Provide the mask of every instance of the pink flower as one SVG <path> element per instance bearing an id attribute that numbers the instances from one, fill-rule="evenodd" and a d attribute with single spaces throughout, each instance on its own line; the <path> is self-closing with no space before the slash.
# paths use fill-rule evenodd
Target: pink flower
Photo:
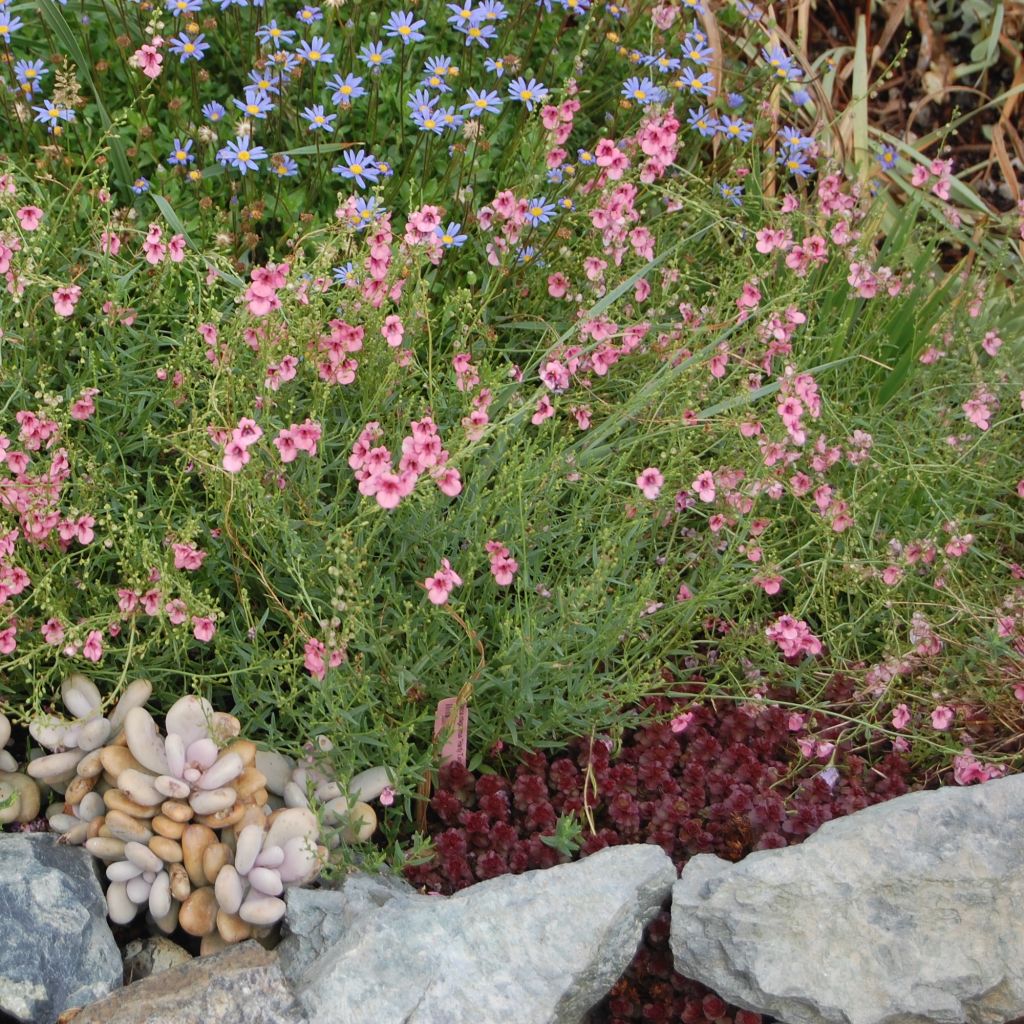
<path id="1" fill-rule="evenodd" d="M 80 299 L 82 288 L 76 285 L 58 287 L 52 294 L 55 313 L 60 316 L 70 316 L 74 312 L 75 306 Z"/>
<path id="2" fill-rule="evenodd" d="M 454 587 L 462 585 L 462 579 L 453 570 L 448 559 L 442 559 L 442 567 L 432 576 L 427 578 L 423 584 L 427 592 L 428 599 L 435 605 L 441 605 L 446 603 Z"/>
<path id="3" fill-rule="evenodd" d="M 695 492 L 700 499 L 705 502 L 712 502 L 715 500 L 716 490 L 712 473 L 709 471 L 704 471 L 695 478 L 691 485 L 691 489 Z"/>
<path id="4" fill-rule="evenodd" d="M 187 616 L 187 608 L 184 601 L 180 599 L 175 599 L 168 602 L 165 606 L 164 610 L 173 625 L 179 625 L 184 622 Z"/>
<path id="5" fill-rule="evenodd" d="M 89 633 L 82 649 L 82 656 L 91 662 L 98 663 L 101 659 L 103 655 L 102 633 L 98 630 L 89 631 Z"/>
<path id="6" fill-rule="evenodd" d="M 72 404 L 69 411 L 72 419 L 78 421 L 83 421 L 91 417 L 95 412 L 95 406 L 94 399 L 99 393 L 98 389 L 92 388 L 85 388 L 80 395 Z"/>
<path id="7" fill-rule="evenodd" d="M 207 552 L 198 549 L 191 544 L 176 543 L 171 546 L 174 553 L 174 568 L 180 570 L 195 571 L 201 568 L 203 561 L 207 556 Z"/>
<path id="8" fill-rule="evenodd" d="M 931 712 L 931 722 L 934 729 L 938 731 L 944 731 L 948 729 L 952 723 L 955 716 L 955 711 L 949 707 L 944 705 L 940 705 Z"/>
<path id="9" fill-rule="evenodd" d="M 382 806 L 389 806 L 393 805 L 395 798 L 395 794 L 394 789 L 390 786 L 385 786 L 379 795 L 379 799 Z"/>
<path id="10" fill-rule="evenodd" d="M 244 465 L 250 461 L 251 457 L 245 446 L 238 440 L 233 438 L 225 445 L 222 463 L 225 470 L 232 473 L 240 472 Z"/>
<path id="11" fill-rule="evenodd" d="M 888 586 L 894 586 L 899 583 L 903 576 L 903 571 L 901 567 L 894 565 L 889 565 L 883 570 L 881 575 L 884 583 Z"/>
<path id="12" fill-rule="evenodd" d="M 691 723 L 694 717 L 694 712 L 684 712 L 672 718 L 670 725 L 671 731 L 676 734 L 684 733 Z"/>
<path id="13" fill-rule="evenodd" d="M 375 477 L 376 488 L 374 492 L 374 496 L 382 508 L 391 509 L 396 507 L 404 494 L 401 478 L 392 472 L 384 472 Z"/>
<path id="14" fill-rule="evenodd" d="M 555 414 L 555 410 L 547 395 L 543 395 L 537 403 L 536 410 L 531 418 L 532 425 L 539 425 Z"/>
<path id="15" fill-rule="evenodd" d="M 892 723 L 894 728 L 898 730 L 905 729 L 910 720 L 910 713 L 907 704 L 901 703 L 893 710 L 892 717 Z"/>
<path id="16" fill-rule="evenodd" d="M 458 470 L 453 467 L 446 467 L 438 472 L 432 471 L 435 479 L 440 490 L 449 497 L 454 497 L 461 493 L 462 487 L 462 482 Z"/>
<path id="17" fill-rule="evenodd" d="M 385 318 L 381 331 L 388 345 L 396 348 L 401 346 L 404 335 L 404 326 L 400 317 L 396 315 L 390 315 Z"/>
<path id="18" fill-rule="evenodd" d="M 203 617 L 193 616 L 191 620 L 193 627 L 193 633 L 196 639 L 202 642 L 209 642 L 212 638 L 215 632 L 215 624 L 209 617 Z"/>
<path id="19" fill-rule="evenodd" d="M 28 231 L 33 231 L 37 229 L 44 214 L 41 209 L 33 205 L 29 205 L 16 210 L 16 215 L 23 230 Z"/>
<path id="20" fill-rule="evenodd" d="M 304 645 L 304 666 L 314 679 L 323 680 L 326 674 L 326 664 L 324 660 L 324 656 L 326 649 L 323 642 L 311 637 Z"/>
<path id="21" fill-rule="evenodd" d="M 17 646 L 16 634 L 17 630 L 16 625 L 11 625 L 0 631 L 0 654 L 8 655 L 14 652 Z"/>
<path id="22" fill-rule="evenodd" d="M 657 499 L 664 483 L 664 478 L 661 472 L 655 467 L 647 467 L 636 479 L 636 484 L 648 500 L 653 500 Z"/>
<path id="23" fill-rule="evenodd" d="M 274 439 L 273 444 L 277 447 L 282 462 L 287 463 L 294 462 L 298 454 L 298 449 L 295 438 L 290 429 L 282 429 Z"/>
<path id="24" fill-rule="evenodd" d="M 519 567 L 518 562 L 506 553 L 492 556 L 490 570 L 498 586 L 509 586 L 512 582 L 513 578 Z"/>
<path id="25" fill-rule="evenodd" d="M 146 76 L 154 79 L 161 74 L 163 57 L 154 45 L 144 44 L 133 55 L 135 63 Z"/>
<path id="26" fill-rule="evenodd" d="M 59 646 L 63 641 L 65 634 L 64 628 L 60 620 L 54 618 L 50 618 L 42 625 L 41 630 L 44 640 L 48 645 L 55 646 Z"/>
<path id="27" fill-rule="evenodd" d="M 821 641 L 811 633 L 809 626 L 802 620 L 797 620 L 789 615 L 783 615 L 765 631 L 768 639 L 774 640 L 785 657 L 795 657 L 805 654 L 813 656 L 820 654 L 824 648 Z"/>

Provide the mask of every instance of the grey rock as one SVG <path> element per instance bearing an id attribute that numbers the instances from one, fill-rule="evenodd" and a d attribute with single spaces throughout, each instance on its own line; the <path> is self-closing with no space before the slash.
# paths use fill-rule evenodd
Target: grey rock
<path id="1" fill-rule="evenodd" d="M 319 908 L 329 914 L 330 900 L 348 922 L 339 939 L 291 981 L 313 1024 L 577 1024 L 620 976 L 636 952 L 644 928 L 668 896 L 677 874 L 669 858 L 658 846 L 642 845 L 607 849 L 576 863 L 485 881 L 449 898 L 414 895 L 386 897 L 382 891 L 358 886 L 320 895 Z M 301 967 L 301 956 L 291 962 Z"/>
<path id="2" fill-rule="evenodd" d="M 973 786 L 910 794 L 829 822 L 798 847 L 754 853 L 735 865 L 706 854 L 691 858 L 674 888 L 671 941 L 677 971 L 714 989 L 729 1002 L 797 1024 L 1001 1024 L 1024 1015 L 1024 774 Z"/>
<path id="3" fill-rule="evenodd" d="M 0 834 L 0 1010 L 19 1021 L 52 1021 L 69 1008 L 99 999 L 122 985 L 122 967 L 120 954 L 106 920 L 106 907 L 93 858 L 82 848 L 60 844 L 54 834 Z"/>
<path id="4" fill-rule="evenodd" d="M 87 1007 L 74 1017 L 74 1024 L 243 1024 L 305 1024 L 305 1019 L 282 975 L 276 955 L 253 941 L 247 941 L 216 954 L 202 957 L 129 985 L 107 998 Z"/>
<path id="5" fill-rule="evenodd" d="M 135 982 L 189 962 L 193 959 L 188 951 L 165 937 L 159 936 L 152 936 L 144 940 L 134 940 L 125 948 L 124 963 L 124 975 L 126 984 Z"/>
<path id="6" fill-rule="evenodd" d="M 286 890 L 287 909 L 284 925 L 285 937 L 276 948 L 286 977 L 297 978 L 328 948 L 340 941 L 344 934 L 368 914 L 372 913 L 397 896 L 413 895 L 415 890 L 399 877 L 358 874 L 347 877 L 337 884 L 337 891 L 290 888 Z"/>

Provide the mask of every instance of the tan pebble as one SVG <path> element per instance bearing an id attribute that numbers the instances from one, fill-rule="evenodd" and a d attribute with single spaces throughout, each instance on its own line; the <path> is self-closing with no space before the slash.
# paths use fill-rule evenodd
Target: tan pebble
<path id="1" fill-rule="evenodd" d="M 104 748 L 100 748 L 89 752 L 79 763 L 76 770 L 77 775 L 82 778 L 98 778 L 103 770 L 101 755 Z"/>
<path id="2" fill-rule="evenodd" d="M 216 922 L 216 916 L 218 909 L 213 889 L 210 885 L 194 889 L 188 898 L 183 902 L 179 911 L 179 922 L 183 930 L 192 935 L 199 937 L 207 935 L 214 930 Z"/>
<path id="3" fill-rule="evenodd" d="M 269 799 L 269 793 L 267 789 L 261 788 L 254 793 L 251 798 L 251 803 L 258 807 L 262 807 L 266 805 Z"/>
<path id="4" fill-rule="evenodd" d="M 105 818 L 99 819 L 103 822 L 97 832 L 97 836 L 103 838 L 114 838 L 112 833 L 106 825 Z"/>
<path id="5" fill-rule="evenodd" d="M 226 943 L 233 944 L 249 938 L 252 934 L 252 926 L 240 919 L 237 915 L 225 913 L 223 910 L 219 910 L 216 919 L 217 932 Z"/>
<path id="6" fill-rule="evenodd" d="M 120 745 L 115 742 L 104 747 L 99 752 L 102 769 L 111 776 L 113 780 L 111 784 L 116 784 L 116 780 L 122 771 L 129 769 L 144 770 L 125 746 Z"/>
<path id="7" fill-rule="evenodd" d="M 232 851 L 224 842 L 218 842 L 206 848 L 203 853 L 203 872 L 210 884 L 215 883 L 218 874 L 223 866 L 232 861 Z"/>
<path id="8" fill-rule="evenodd" d="M 239 800 L 246 800 L 259 790 L 265 788 L 266 776 L 254 767 L 248 767 L 233 781 L 232 785 Z"/>
<path id="9" fill-rule="evenodd" d="M 111 837 L 89 837 L 85 844 L 87 850 L 96 857 L 102 860 L 111 861 L 124 858 L 125 842 Z"/>
<path id="10" fill-rule="evenodd" d="M 183 851 L 179 843 L 164 836 L 158 835 L 153 837 L 148 841 L 149 848 L 167 864 L 174 863 L 180 863 L 183 859 Z"/>
<path id="11" fill-rule="evenodd" d="M 205 957 L 224 950 L 229 946 L 221 937 L 217 931 L 214 931 L 203 937 L 200 944 L 200 956 Z"/>
<path id="12" fill-rule="evenodd" d="M 189 824 L 184 830 L 181 839 L 181 845 L 183 853 L 183 862 L 192 885 L 197 888 L 209 884 L 203 869 L 203 854 L 206 849 L 217 842 L 217 837 L 212 829 L 202 824 Z"/>
<path id="13" fill-rule="evenodd" d="M 158 815 L 152 819 L 152 828 L 158 834 L 173 840 L 180 840 L 185 827 L 183 823 L 175 821 L 163 815 Z"/>
<path id="14" fill-rule="evenodd" d="M 172 863 L 168 867 L 171 894 L 174 899 L 180 902 L 186 900 L 191 893 L 191 884 L 186 869 L 182 863 Z"/>
<path id="15" fill-rule="evenodd" d="M 154 817 L 161 809 L 157 806 L 148 806 L 137 803 L 126 796 L 114 787 L 104 792 L 104 801 L 109 809 L 121 811 L 135 818 L 146 819 Z"/>
<path id="16" fill-rule="evenodd" d="M 145 843 L 152 837 L 152 832 L 145 823 L 118 810 L 108 810 L 105 819 L 105 826 L 112 836 L 127 842 L 131 841 Z"/>
<path id="17" fill-rule="evenodd" d="M 233 806 L 217 813 L 208 815 L 198 816 L 196 820 L 200 823 L 214 829 L 230 827 L 236 824 L 243 816 L 245 809 L 245 805 L 237 800 Z"/>
<path id="18" fill-rule="evenodd" d="M 65 792 L 65 800 L 66 804 L 73 805 L 79 804 L 84 797 L 93 790 L 97 782 L 97 777 L 86 777 L 78 776 L 69 784 Z"/>
<path id="19" fill-rule="evenodd" d="M 160 809 L 163 815 L 175 821 L 183 823 L 190 821 L 194 816 L 194 812 L 191 807 L 187 802 L 175 800 L 167 800 L 162 804 Z"/>
<path id="20" fill-rule="evenodd" d="M 87 838 L 91 839 L 99 837 L 100 831 L 105 826 L 105 816 L 101 815 L 92 819 L 89 823 Z"/>
<path id="21" fill-rule="evenodd" d="M 256 744 L 249 740 L 241 739 L 237 739 L 224 748 L 221 755 L 235 753 L 239 755 L 244 765 L 247 767 L 254 765 L 257 749 Z"/>

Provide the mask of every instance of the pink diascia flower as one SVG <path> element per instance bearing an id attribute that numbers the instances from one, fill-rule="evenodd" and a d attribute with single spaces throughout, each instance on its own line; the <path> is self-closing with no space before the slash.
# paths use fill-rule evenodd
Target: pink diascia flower
<path id="1" fill-rule="evenodd" d="M 0 653 L 5 655 L 13 653 L 17 646 L 16 634 L 17 630 L 16 625 L 12 625 L 0 630 Z"/>
<path id="2" fill-rule="evenodd" d="M 193 616 L 191 620 L 193 627 L 193 633 L 196 639 L 202 642 L 209 642 L 212 638 L 215 632 L 215 625 L 212 619 L 204 617 Z"/>
<path id="3" fill-rule="evenodd" d="M 901 703 L 893 710 L 892 717 L 892 723 L 894 728 L 898 730 L 904 729 L 910 721 L 910 713 L 906 703 Z"/>
<path id="4" fill-rule="evenodd" d="M 65 634 L 64 628 L 59 619 L 51 618 L 41 626 L 41 632 L 46 643 L 51 646 L 59 646 L 63 641 Z"/>
<path id="5" fill-rule="evenodd" d="M 171 546 L 174 553 L 174 565 L 175 569 L 190 571 L 195 571 L 201 568 L 203 561 L 207 556 L 207 552 L 198 549 L 192 544 L 176 543 Z"/>
<path id="6" fill-rule="evenodd" d="M 33 231 L 37 229 L 43 216 L 43 210 L 33 205 L 29 205 L 16 210 L 16 216 L 19 221 L 21 228 L 26 231 Z"/>
<path id="7" fill-rule="evenodd" d="M 934 729 L 938 731 L 944 731 L 948 729 L 952 723 L 955 716 L 955 711 L 948 706 L 940 705 L 931 712 L 931 722 Z"/>
<path id="8" fill-rule="evenodd" d="M 432 576 L 427 578 L 423 584 L 427 592 L 428 599 L 435 605 L 445 604 L 455 586 L 461 586 L 463 581 L 452 568 L 448 559 L 442 559 L 442 567 Z"/>
<path id="9" fill-rule="evenodd" d="M 777 644 L 785 657 L 796 657 L 804 654 L 814 656 L 820 654 L 823 648 L 821 641 L 811 633 L 809 626 L 802 620 L 797 620 L 789 615 L 782 615 L 774 624 L 766 629 L 766 636 Z"/>
<path id="10" fill-rule="evenodd" d="M 83 421 L 89 419 L 95 412 L 95 405 L 94 398 L 100 393 L 98 389 L 94 388 L 85 388 L 71 406 L 69 412 L 71 419 L 78 421 Z"/>
<path id="11" fill-rule="evenodd" d="M 954 757 L 954 779 L 958 785 L 963 786 L 988 781 L 992 779 L 1001 777 L 1006 774 L 1007 769 L 1006 765 L 986 765 L 978 761 L 972 752 L 971 748 L 964 748 L 961 754 Z"/>
<path id="12" fill-rule="evenodd" d="M 81 653 L 84 658 L 97 664 L 102 658 L 103 654 L 102 633 L 98 630 L 94 630 L 89 632 Z"/>
<path id="13" fill-rule="evenodd" d="M 80 286 L 72 285 L 59 287 L 53 291 L 52 298 L 55 314 L 66 317 L 72 315 L 76 305 L 80 298 L 82 290 Z"/>
<path id="14" fill-rule="evenodd" d="M 490 570 L 498 586 L 508 586 L 512 583 L 515 573 L 519 570 L 518 562 L 511 555 L 508 547 L 499 541 L 491 540 L 484 545 L 490 556 Z"/>
<path id="15" fill-rule="evenodd" d="M 134 54 L 134 59 L 140 69 L 148 78 L 155 79 L 161 72 L 162 68 L 163 56 L 154 45 L 144 43 Z"/>
<path id="16" fill-rule="evenodd" d="M 690 725 L 694 717 L 694 712 L 684 712 L 672 718 L 670 726 L 672 732 L 678 734 L 684 732 Z"/>
<path id="17" fill-rule="evenodd" d="M 636 479 L 636 484 L 648 500 L 653 500 L 657 499 L 664 483 L 664 478 L 661 472 L 655 467 L 648 467 L 641 472 Z"/>

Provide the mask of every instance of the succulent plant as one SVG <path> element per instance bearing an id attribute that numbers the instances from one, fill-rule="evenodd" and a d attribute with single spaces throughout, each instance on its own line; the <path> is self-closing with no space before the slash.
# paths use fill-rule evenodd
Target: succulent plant
<path id="1" fill-rule="evenodd" d="M 114 923 L 125 924 L 133 920 L 140 908 L 146 905 L 155 919 L 163 919 L 171 910 L 170 877 L 164 861 L 146 845 L 135 841 L 129 841 L 124 846 L 124 859 L 115 861 L 107 866 L 106 875 L 110 882 L 106 895 L 108 914 Z"/>
<path id="2" fill-rule="evenodd" d="M 15 772 L 17 769 L 17 763 L 12 754 L 4 749 L 9 741 L 11 736 L 11 725 L 9 720 L 4 714 L 0 713 L 0 771 L 7 772 Z"/>
<path id="3" fill-rule="evenodd" d="M 13 756 L 5 748 L 11 736 L 11 725 L 6 716 L 0 713 L 0 825 L 15 823 L 26 823 L 34 820 L 40 813 L 40 791 L 35 782 L 26 775 L 17 771 L 17 763 Z"/>
<path id="4" fill-rule="evenodd" d="M 32 760 L 27 767 L 28 774 L 60 792 L 75 778 L 79 763 L 88 755 L 119 735 L 131 710 L 145 704 L 151 693 L 151 684 L 145 679 L 134 680 L 126 689 L 108 718 L 102 715 L 102 696 L 92 680 L 80 673 L 72 673 L 61 685 L 62 702 L 73 717 L 69 719 L 54 715 L 42 716 L 29 723 L 29 733 L 40 745 L 51 753 Z"/>
<path id="5" fill-rule="evenodd" d="M 134 786 L 136 793 L 131 797 L 140 803 L 156 804 L 166 800 L 186 801 L 197 814 L 206 815 L 217 814 L 233 807 L 239 795 L 230 784 L 242 774 L 246 767 L 239 753 L 221 752 L 217 741 L 238 735 L 241 728 L 238 719 L 214 711 L 208 700 L 195 696 L 183 696 L 168 712 L 165 720 L 166 738 L 161 735 L 153 716 L 142 708 L 134 708 L 125 720 L 125 735 L 131 755 L 144 767 L 156 775 L 151 779 L 136 771 L 123 782 L 118 778 L 119 787 Z"/>
<path id="6" fill-rule="evenodd" d="M 245 924 L 265 926 L 276 923 L 284 914 L 286 903 L 280 898 L 287 884 L 301 885 L 311 881 L 319 871 L 322 864 L 322 852 L 317 846 L 319 827 L 316 817 L 306 808 L 286 808 L 275 813 L 268 827 L 261 823 L 248 824 L 238 832 L 233 863 L 224 866 L 217 875 L 214 890 L 218 905 L 228 915 L 237 915 Z"/>
<path id="7" fill-rule="evenodd" d="M 377 825 L 376 813 L 369 802 L 377 798 L 391 783 L 388 769 L 381 765 L 356 774 L 346 787 L 317 765 L 314 755 L 308 753 L 292 771 L 290 779 L 283 789 L 284 803 L 290 807 L 310 807 L 308 793 L 311 787 L 314 798 L 321 803 L 324 824 L 330 827 L 344 825 L 343 829 L 330 837 L 330 846 L 335 847 L 343 841 L 351 843 L 364 841 L 372 835 Z"/>

